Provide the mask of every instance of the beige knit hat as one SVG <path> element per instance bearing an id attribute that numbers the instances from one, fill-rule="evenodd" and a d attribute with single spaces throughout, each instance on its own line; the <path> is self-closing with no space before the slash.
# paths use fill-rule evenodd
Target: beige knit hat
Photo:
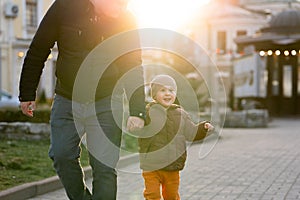
<path id="1" fill-rule="evenodd" d="M 153 78 L 151 82 L 151 95 L 153 99 L 155 98 L 156 94 L 161 87 L 162 86 L 166 87 L 167 88 L 171 89 L 175 91 L 175 95 L 177 92 L 177 86 L 176 82 L 171 76 L 162 74 L 164 75 L 158 75 Z"/>

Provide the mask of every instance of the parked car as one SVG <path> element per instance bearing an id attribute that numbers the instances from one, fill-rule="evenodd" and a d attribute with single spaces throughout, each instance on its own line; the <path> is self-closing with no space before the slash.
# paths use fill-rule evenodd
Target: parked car
<path id="1" fill-rule="evenodd" d="M 0 91 L 0 110 L 18 110 L 20 107 L 20 103 L 18 99 L 18 97 L 12 95 L 5 91 L 1 90 Z"/>

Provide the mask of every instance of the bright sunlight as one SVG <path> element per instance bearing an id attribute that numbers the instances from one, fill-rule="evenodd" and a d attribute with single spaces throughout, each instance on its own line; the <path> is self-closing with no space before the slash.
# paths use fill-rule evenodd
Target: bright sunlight
<path id="1" fill-rule="evenodd" d="M 144 28 L 161 28 L 174 30 L 178 28 L 188 21 L 196 12 L 199 8 L 201 6 L 208 3 L 211 0 L 131 0 L 129 4 L 129 8 L 136 16 L 138 20 L 139 27 Z"/>

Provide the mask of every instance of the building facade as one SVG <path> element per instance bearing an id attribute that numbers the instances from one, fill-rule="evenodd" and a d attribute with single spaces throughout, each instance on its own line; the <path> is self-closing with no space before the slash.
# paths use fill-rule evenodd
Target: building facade
<path id="1" fill-rule="evenodd" d="M 53 0 L 0 0 L 0 58 L 1 56 L 0 65 L 0 89 L 8 92 L 15 96 L 18 95 L 19 80 L 23 61 L 27 50 L 39 24 L 49 6 L 52 4 Z M 46 65 L 39 85 L 38 94 L 44 92 L 49 97 L 53 95 L 55 81 L 54 74 L 55 58 L 57 53 L 55 48 L 54 48 L 46 63 Z"/>
<path id="2" fill-rule="evenodd" d="M 250 36 L 236 38 L 236 43 L 245 48 L 252 46 L 255 51 L 251 54 L 256 54 L 265 60 L 265 69 L 263 73 L 265 74 L 265 82 L 266 94 L 263 99 L 270 113 L 274 115 L 300 115 L 300 64 L 299 57 L 300 33 L 300 11 L 293 8 L 290 8 L 279 13 L 273 16 L 268 25 L 268 26 L 261 28 L 258 33 Z"/>
<path id="3" fill-rule="evenodd" d="M 250 45 L 246 48 L 236 43 L 234 38 L 255 36 L 263 27 L 267 27 L 273 16 L 274 16 L 283 11 L 291 9 L 300 10 L 300 2 L 293 0 L 286 1 L 282 0 L 212 0 L 200 13 L 197 20 L 195 20 L 191 26 L 194 32 L 194 39 L 206 49 L 210 57 L 218 68 L 220 78 L 224 84 L 228 108 L 236 109 L 234 102 L 234 66 L 235 60 L 239 59 L 247 54 L 258 54 L 257 49 Z M 270 86 L 265 85 L 266 92 Z M 295 86 L 295 80 L 293 84 Z"/>
<path id="4" fill-rule="evenodd" d="M 205 49 L 211 62 L 194 52 L 204 70 L 208 70 L 213 62 L 217 67 L 219 71 L 215 74 L 220 80 L 219 84 L 224 84 L 225 90 L 225 95 L 226 99 L 222 99 L 223 102 L 227 101 L 227 106 L 234 108 L 232 94 L 234 82 L 233 73 L 234 60 L 238 59 L 244 55 L 256 51 L 251 46 L 248 48 L 242 48 L 235 42 L 235 38 L 245 36 L 253 36 L 262 28 L 267 26 L 273 16 L 285 10 L 292 8 L 296 10 L 300 10 L 300 3 L 296 0 L 211 0 L 211 2 L 200 10 L 198 16 L 187 25 L 184 29 L 188 29 L 189 35 L 191 37 Z M 14 95 L 18 95 L 18 84 L 23 60 L 30 43 L 38 25 L 46 11 L 54 0 L 1 0 L 0 5 L 0 89 L 5 90 Z M 43 91 L 49 99 L 53 96 L 55 84 L 55 65 L 57 54 L 56 48 L 54 48 L 46 63 L 38 91 L 40 95 Z"/>

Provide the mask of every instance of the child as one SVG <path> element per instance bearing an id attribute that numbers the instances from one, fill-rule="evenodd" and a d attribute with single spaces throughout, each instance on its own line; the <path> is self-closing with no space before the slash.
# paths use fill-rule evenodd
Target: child
<path id="1" fill-rule="evenodd" d="M 140 167 L 143 171 L 142 175 L 143 175 L 145 185 L 144 196 L 146 200 L 161 200 L 161 185 L 162 187 L 162 195 L 164 200 L 179 200 L 179 171 L 183 169 L 185 164 L 187 154 L 186 151 L 186 141 L 192 141 L 202 139 L 207 135 L 207 131 L 212 130 L 213 126 L 208 122 L 202 122 L 199 124 L 194 124 L 188 114 L 179 105 L 173 104 L 176 98 L 177 86 L 175 80 L 171 77 L 167 75 L 158 75 L 151 81 L 151 94 L 154 101 L 147 105 L 146 126 L 153 126 L 152 122 L 156 124 L 164 119 L 164 123 L 156 133 L 142 135 L 138 138 L 140 150 Z M 152 110 L 156 110 L 156 114 L 151 114 Z M 161 114 L 167 115 L 162 119 Z"/>

